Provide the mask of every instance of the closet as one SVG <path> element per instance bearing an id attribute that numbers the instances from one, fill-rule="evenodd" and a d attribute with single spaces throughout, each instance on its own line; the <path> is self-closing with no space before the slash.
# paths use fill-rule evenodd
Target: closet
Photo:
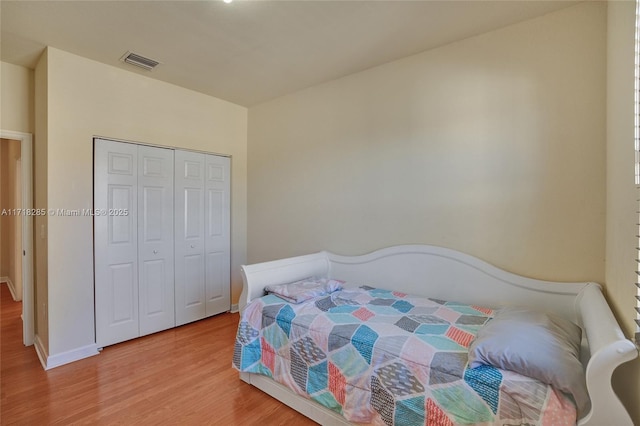
<path id="1" fill-rule="evenodd" d="M 223 156 L 99 139 L 94 140 L 94 238 L 96 343 L 101 347 L 170 328 L 226 311 L 230 309 L 230 159 Z"/>

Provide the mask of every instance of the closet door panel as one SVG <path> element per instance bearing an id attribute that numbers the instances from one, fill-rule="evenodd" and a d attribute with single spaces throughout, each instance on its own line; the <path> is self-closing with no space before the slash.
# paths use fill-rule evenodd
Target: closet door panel
<path id="1" fill-rule="evenodd" d="M 103 140 L 96 140 L 94 154 L 94 213 L 95 260 L 96 342 L 100 347 L 137 337 L 139 336 L 139 308 L 137 246 L 136 224 L 137 220 L 137 146 L 129 144 Z M 120 215 L 108 214 L 117 209 L 128 213 Z"/>
<path id="2" fill-rule="evenodd" d="M 184 282 L 188 284 L 184 286 L 184 306 L 188 309 L 193 309 L 199 312 L 202 310 L 202 302 L 205 296 L 204 287 L 204 265 L 203 256 L 200 254 L 193 254 L 191 255 L 184 256 L 184 263 L 185 269 L 184 278 Z"/>
<path id="3" fill-rule="evenodd" d="M 148 260 L 143 263 L 140 276 L 145 278 L 141 283 L 140 290 L 141 295 L 140 300 L 140 310 L 142 315 L 150 320 L 155 317 L 167 314 L 167 300 L 166 289 L 163 285 L 166 280 L 167 272 L 167 263 L 162 259 L 158 260 Z M 164 329 L 173 327 L 175 322 L 174 317 L 174 309 L 171 309 L 170 315 L 173 320 L 165 327 L 154 330 L 149 330 L 145 333 L 142 326 L 142 317 L 141 320 L 141 335 Z M 173 293 L 169 299 L 173 302 Z M 145 294 L 142 298 L 143 291 Z"/>
<path id="4" fill-rule="evenodd" d="M 192 244 L 197 244 L 202 245 L 203 213 L 203 189 L 200 187 L 192 187 L 198 183 L 190 182 L 191 187 L 184 187 L 183 191 L 184 201 L 184 238 Z"/>
<path id="5" fill-rule="evenodd" d="M 138 236 L 139 284 L 140 336 L 175 327 L 174 279 L 174 150 L 146 146 L 138 146 Z"/>
<path id="6" fill-rule="evenodd" d="M 206 281 L 206 314 L 209 316 L 230 310 L 230 158 L 212 155 L 206 155 L 206 177 L 205 181 L 206 201 L 205 247 L 206 259 L 205 277 Z"/>
<path id="7" fill-rule="evenodd" d="M 116 325 L 129 323 L 135 320 L 136 316 L 136 307 L 134 302 L 136 299 L 136 288 L 137 282 L 135 274 L 135 267 L 134 263 L 121 263 L 109 265 L 110 276 L 107 277 L 108 283 L 105 308 L 108 307 L 108 316 L 110 325 Z"/>
<path id="8" fill-rule="evenodd" d="M 180 325 L 203 318 L 206 314 L 205 295 L 204 251 L 205 231 L 204 227 L 205 217 L 205 154 L 175 150 L 175 198 L 176 206 L 175 229 L 176 234 L 175 249 L 175 269 L 176 273 L 175 294 L 176 324 Z"/>
<path id="9" fill-rule="evenodd" d="M 213 315 L 222 312 L 229 311 L 230 308 L 226 289 L 229 285 L 226 272 L 227 266 L 227 258 L 225 254 L 221 252 L 207 252 L 206 271 L 207 286 L 206 290 L 207 310 L 207 315 Z M 219 301 L 221 301 L 219 309 L 214 305 Z"/>

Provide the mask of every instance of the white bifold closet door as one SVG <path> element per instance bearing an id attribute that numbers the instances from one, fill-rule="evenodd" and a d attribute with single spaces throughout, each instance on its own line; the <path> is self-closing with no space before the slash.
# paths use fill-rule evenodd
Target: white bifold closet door
<path id="1" fill-rule="evenodd" d="M 176 326 L 230 310 L 230 158 L 208 154 L 175 150 L 175 191 L 176 195 L 175 240 L 175 277 Z"/>
<path id="2" fill-rule="evenodd" d="M 166 329 L 175 326 L 174 273 L 174 150 L 96 139 L 94 165 L 94 211 L 96 339 L 98 346 L 105 346 Z"/>
<path id="3" fill-rule="evenodd" d="M 138 186 L 138 242 L 139 286 L 140 336 L 175 327 L 174 272 L 174 155 L 173 150 L 144 146 L 139 146 L 138 153 L 139 175 Z"/>

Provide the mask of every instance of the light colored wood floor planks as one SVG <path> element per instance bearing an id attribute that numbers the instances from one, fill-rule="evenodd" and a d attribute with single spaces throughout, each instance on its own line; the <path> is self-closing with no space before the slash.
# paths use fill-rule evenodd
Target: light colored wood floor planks
<path id="1" fill-rule="evenodd" d="M 0 363 L 0 425 L 92 424 L 152 425 L 311 425 L 315 423 L 255 388 L 241 381 L 231 365 L 234 339 L 239 315 L 228 313 L 141 338 L 108 347 L 99 355 L 47 371 L 43 371 L 33 347 L 23 347 L 22 342 L 21 304 L 12 300 L 7 285 L 0 285 L 1 332 Z"/>

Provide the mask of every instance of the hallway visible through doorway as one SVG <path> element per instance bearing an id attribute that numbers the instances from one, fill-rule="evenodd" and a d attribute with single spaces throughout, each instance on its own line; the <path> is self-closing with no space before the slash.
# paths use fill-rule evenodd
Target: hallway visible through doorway
<path id="1" fill-rule="evenodd" d="M 23 296 L 22 263 L 22 218 L 21 145 L 19 140 L 0 139 L 0 281 L 6 282 L 14 300 L 21 301 Z"/>
<path id="2" fill-rule="evenodd" d="M 13 299 L 22 301 L 22 343 L 27 346 L 33 345 L 35 340 L 35 315 L 34 262 L 33 169 L 33 139 L 32 134 L 0 129 L 0 281 L 7 282 L 7 287 Z"/>

